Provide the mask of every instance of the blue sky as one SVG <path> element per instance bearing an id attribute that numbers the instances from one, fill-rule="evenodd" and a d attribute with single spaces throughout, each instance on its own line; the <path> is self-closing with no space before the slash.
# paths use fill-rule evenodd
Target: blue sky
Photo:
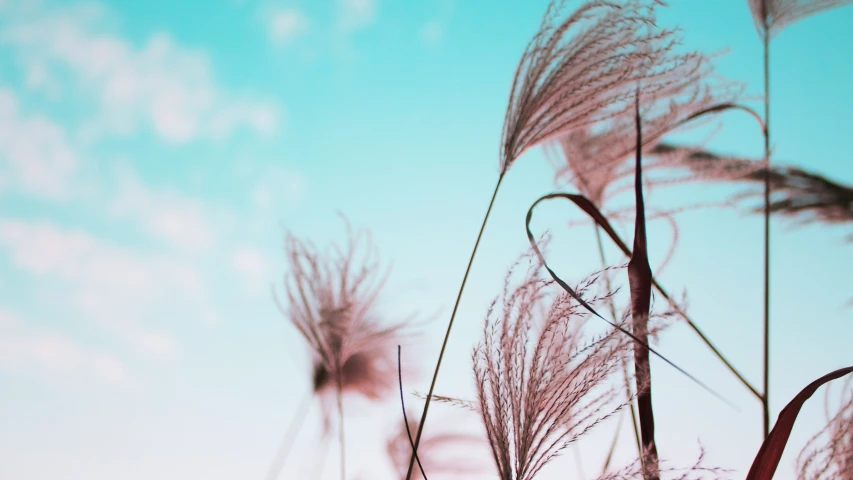
<path id="1" fill-rule="evenodd" d="M 284 228 L 322 244 L 343 238 L 340 210 L 357 226 L 370 228 L 383 256 L 394 268 L 382 307 L 390 317 L 418 314 L 430 320 L 420 342 L 403 352 L 424 373 L 407 381 L 407 389 L 425 391 L 454 295 L 497 175 L 500 132 L 514 69 L 548 2 L 481 2 L 376 0 L 167 2 L 163 1 L 69 2 L 0 0 L 0 346 L 0 477 L 12 479 L 260 478 L 265 472 L 286 424 L 308 389 L 307 352 L 273 303 L 270 288 L 281 284 Z M 787 228 L 788 222 L 773 222 L 772 416 L 803 386 L 827 371 L 850 364 L 849 277 L 853 262 L 841 228 Z M 845 27 L 853 23 L 853 7 L 813 16 L 785 29 L 771 45 L 773 156 L 853 184 L 848 159 L 853 129 L 853 42 Z M 761 218 L 728 210 L 705 209 L 679 216 L 679 247 L 660 279 L 672 292 L 688 291 L 692 316 L 754 384 L 760 384 Z M 703 443 L 708 462 L 744 474 L 760 444 L 760 407 L 682 324 L 663 333 L 658 348 L 739 406 L 736 412 L 653 359 L 659 450 L 676 465 L 690 465 Z M 522 223 L 529 204 L 554 189 L 552 169 L 538 148 L 521 157 L 505 181 L 466 289 L 437 392 L 472 399 L 470 357 L 489 301 L 499 293 L 505 270 L 528 245 Z M 660 13 L 661 24 L 682 27 L 686 48 L 729 52 L 718 61 L 718 73 L 747 84 L 749 94 L 761 95 L 761 45 L 744 0 L 675 1 Z M 398 417 L 394 399 L 381 407 L 348 402 L 351 472 L 363 478 L 391 478 L 381 440 Z M 565 278 L 579 279 L 599 266 L 591 228 L 564 226 L 578 214 L 555 202 L 539 209 L 533 229 L 554 234 L 549 256 Z M 316 462 L 328 459 L 321 478 L 337 478 L 335 443 L 320 443 L 316 408 L 281 478 L 306 478 Z M 763 149 L 760 133 L 747 117 L 726 113 L 710 145 L 728 153 L 759 155 Z M 616 424 L 608 424 L 559 460 L 542 477 L 575 466 L 577 452 L 588 475 L 594 473 Z M 821 400 L 806 405 L 777 478 L 790 478 L 795 453 L 823 421 Z M 651 207 L 722 197 L 728 188 L 692 186 L 651 193 Z M 672 235 L 663 224 L 650 226 L 652 265 L 660 262 Z M 627 422 L 615 462 L 628 462 L 633 452 Z M 431 416 L 437 427 L 451 411 L 436 409 Z M 701 130 L 677 137 L 695 141 Z"/>

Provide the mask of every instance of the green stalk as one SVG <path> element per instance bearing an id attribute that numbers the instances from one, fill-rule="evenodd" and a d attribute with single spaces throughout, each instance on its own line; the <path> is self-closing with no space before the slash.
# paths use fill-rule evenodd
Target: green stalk
<path id="1" fill-rule="evenodd" d="M 451 315 L 433 375 L 429 390 L 426 399 L 422 416 L 419 424 L 407 473 L 406 480 L 411 480 L 415 459 L 415 454 L 419 445 L 438 375 L 458 307 L 481 239 L 501 184 L 505 174 L 505 170 L 500 174 L 476 240 L 462 281 L 457 296 Z"/>

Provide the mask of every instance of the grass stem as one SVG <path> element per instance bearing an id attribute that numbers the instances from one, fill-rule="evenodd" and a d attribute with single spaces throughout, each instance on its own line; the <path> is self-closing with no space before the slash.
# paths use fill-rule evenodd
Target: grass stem
<path id="1" fill-rule="evenodd" d="M 765 15 L 764 44 L 764 88 L 765 92 L 764 105 L 765 127 L 764 131 L 765 163 L 764 186 L 764 299 L 763 360 L 763 395 L 762 399 L 763 411 L 763 434 L 765 439 L 769 435 L 770 427 L 769 396 L 769 353 L 770 295 L 769 291 L 770 283 L 770 164 L 770 141 L 769 118 L 770 103 L 769 94 L 769 25 L 767 25 L 767 15 Z"/>
<path id="2" fill-rule="evenodd" d="M 411 480 L 415 459 L 415 454 L 417 450 L 425 423 L 441 364 L 458 307 L 480 242 L 486 225 L 503 179 L 505 174 L 505 169 L 499 177 L 481 226 L 465 271 L 451 315 L 436 365 L 430 386 L 425 402 L 423 413 L 419 424 L 407 473 L 406 480 Z"/>
<path id="3" fill-rule="evenodd" d="M 339 418 L 339 436 L 340 458 L 340 462 L 341 480 L 346 480 L 346 465 L 345 442 L 344 417 L 343 410 L 342 387 L 340 377 L 339 379 L 336 393 L 337 395 L 337 403 Z"/>
<path id="4" fill-rule="evenodd" d="M 313 392 L 309 392 L 309 394 L 303 399 L 302 403 L 288 426 L 277 453 L 269 469 L 265 478 L 267 480 L 275 480 L 279 477 L 280 473 L 290 449 L 302 426 L 307 415 L 308 410 L 314 398 Z"/>

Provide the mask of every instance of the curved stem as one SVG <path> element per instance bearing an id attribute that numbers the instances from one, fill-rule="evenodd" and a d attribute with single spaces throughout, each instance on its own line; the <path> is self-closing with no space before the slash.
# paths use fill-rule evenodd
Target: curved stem
<path id="1" fill-rule="evenodd" d="M 428 480 L 421 462 L 417 454 L 417 452 L 412 439 L 409 423 L 407 416 L 404 398 L 402 380 L 401 351 L 401 346 L 398 344 L 398 383 L 400 395 L 402 413 L 406 432 L 409 441 L 409 445 L 412 447 L 412 451 L 417 461 L 423 480 Z"/>
<path id="2" fill-rule="evenodd" d="M 625 254 L 632 257 L 631 251 L 622 241 L 605 217 L 589 199 L 581 195 L 565 193 L 551 193 L 537 199 L 528 210 L 525 228 L 531 248 L 537 256 L 545 269 L 554 281 L 582 307 L 592 314 L 634 340 L 643 344 L 647 350 L 684 375 L 708 392 L 736 410 L 737 407 L 717 392 L 651 347 L 638 337 L 618 324 L 603 317 L 549 267 L 547 261 L 536 243 L 530 224 L 532 220 L 533 212 L 537 206 L 544 201 L 560 198 L 569 200 L 595 220 Z"/>
<path id="3" fill-rule="evenodd" d="M 422 433 L 425 423 L 443 357 L 455 317 L 467 279 L 471 269 L 480 241 L 498 192 L 506 171 L 504 170 L 500 174 L 473 248 L 466 270 L 457 295 L 436 365 L 428 393 L 425 402 L 423 413 L 419 424 L 407 473 L 406 480 L 411 480 L 415 459 L 415 454 L 419 445 Z"/>
<path id="4" fill-rule="evenodd" d="M 632 251 L 618 235 L 604 216 L 590 200 L 580 195 L 565 193 L 552 193 L 537 199 L 528 211 L 528 236 L 532 249 L 538 251 L 529 228 L 529 224 L 533 210 L 538 204 L 546 200 L 558 198 L 563 198 L 571 201 L 593 219 L 595 223 L 601 227 L 619 249 L 628 257 L 632 256 Z M 651 284 L 668 302 L 676 313 L 686 321 L 690 327 L 726 366 L 756 398 L 762 401 L 763 397 L 738 371 L 722 354 L 689 316 L 674 300 L 662 286 L 653 275 Z M 580 300 L 578 300 L 581 304 L 589 309 L 591 313 L 601 317 Z M 655 351 L 651 350 L 654 354 L 658 355 Z M 660 357 L 669 363 L 665 358 Z"/>
<path id="5" fill-rule="evenodd" d="M 303 424 L 313 399 L 313 392 L 309 392 L 300 406 L 287 429 L 280 445 L 277 453 L 266 475 L 266 480 L 276 480 L 278 477 L 291 447 Z"/>

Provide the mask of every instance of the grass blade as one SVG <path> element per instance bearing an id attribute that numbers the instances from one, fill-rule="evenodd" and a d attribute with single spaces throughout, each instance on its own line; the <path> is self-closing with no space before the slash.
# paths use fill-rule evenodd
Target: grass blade
<path id="1" fill-rule="evenodd" d="M 551 193 L 536 200 L 529 209 L 526 218 L 526 229 L 529 242 L 534 252 L 542 263 L 545 269 L 556 283 L 574 299 L 589 312 L 631 338 L 636 341 L 643 341 L 632 333 L 602 316 L 586 302 L 563 280 L 549 267 L 545 258 L 538 246 L 530 227 L 533 211 L 537 205 L 543 201 L 560 198 L 569 200 L 593 219 L 611 238 L 623 251 L 631 252 L 618 236 L 608 221 L 593 203 L 582 195 L 566 193 Z M 711 394 L 733 408 L 738 408 L 704 383 L 671 361 L 651 347 L 646 345 L 650 352 L 674 368 Z"/>
<path id="2" fill-rule="evenodd" d="M 654 433 L 655 426 L 651 392 L 651 378 L 648 343 L 648 329 L 652 284 L 652 275 L 648 259 L 644 202 L 642 186 L 642 132 L 639 108 L 639 91 L 635 100 L 636 153 L 635 180 L 635 199 L 636 209 L 633 254 L 628 264 L 628 274 L 631 300 L 632 328 L 634 333 L 641 341 L 635 341 L 634 348 L 635 374 L 636 378 L 638 411 L 641 438 L 643 446 L 643 477 L 647 480 L 660 480 L 658 457 Z"/>
<path id="3" fill-rule="evenodd" d="M 853 366 L 837 370 L 821 377 L 807 386 L 794 397 L 780 413 L 774 426 L 760 448 L 747 475 L 746 480 L 772 480 L 798 415 L 803 405 L 816 391 L 820 387 L 830 381 L 837 379 L 853 372 Z"/>
<path id="4" fill-rule="evenodd" d="M 556 198 L 563 198 L 571 201 L 592 219 L 596 225 L 605 231 L 617 247 L 628 257 L 632 257 L 632 251 L 619 236 L 604 216 L 592 201 L 582 195 L 556 192 L 541 197 L 534 202 L 529 210 L 527 219 L 529 240 L 533 242 L 529 226 L 532 216 L 532 212 L 539 203 Z M 652 284 L 655 288 L 669 303 L 675 311 L 679 314 L 710 349 L 756 398 L 760 400 L 764 398 L 723 355 L 688 315 L 674 300 L 671 296 L 653 276 Z"/>

